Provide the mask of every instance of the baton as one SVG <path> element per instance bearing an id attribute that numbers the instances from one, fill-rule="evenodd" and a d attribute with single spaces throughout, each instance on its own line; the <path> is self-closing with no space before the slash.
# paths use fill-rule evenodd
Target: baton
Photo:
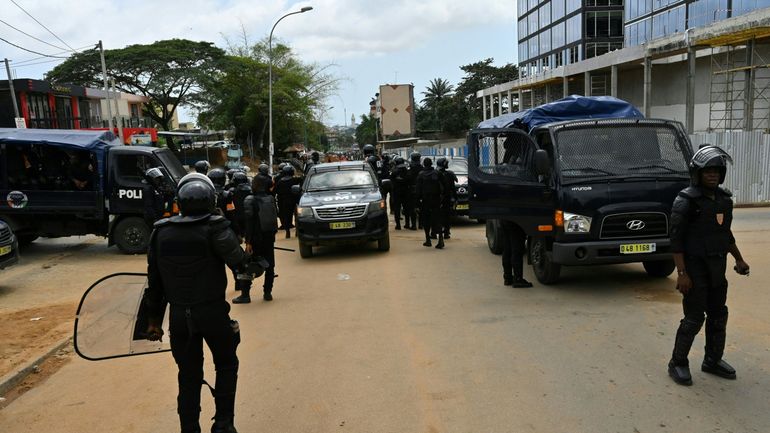
<path id="1" fill-rule="evenodd" d="M 279 250 L 283 251 L 294 252 L 297 250 L 293 249 L 279 247 L 274 247 L 275 250 Z"/>

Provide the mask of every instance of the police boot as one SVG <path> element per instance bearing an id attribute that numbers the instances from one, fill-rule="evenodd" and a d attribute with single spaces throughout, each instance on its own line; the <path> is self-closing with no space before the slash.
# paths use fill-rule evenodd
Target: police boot
<path id="1" fill-rule="evenodd" d="M 211 433 L 238 433 L 234 426 L 233 420 L 229 420 L 227 421 L 215 421 L 211 428 Z"/>
<path id="2" fill-rule="evenodd" d="M 270 290 L 265 290 L 263 293 L 263 300 L 266 301 L 272 301 L 273 299 L 272 294 Z"/>
<path id="3" fill-rule="evenodd" d="M 246 288 L 244 287 L 241 292 L 241 295 L 237 297 L 232 300 L 232 303 L 237 304 L 244 304 L 249 303 L 251 302 L 250 293 L 250 288 Z"/>
<path id="4" fill-rule="evenodd" d="M 722 359 L 726 340 L 727 306 L 716 314 L 709 314 L 706 320 L 706 337 L 705 356 L 702 365 L 701 370 L 724 378 L 733 380 L 737 378 L 735 369 Z"/>
<path id="5" fill-rule="evenodd" d="M 288 229 L 287 228 L 285 238 L 288 239 L 292 238 L 291 237 L 290 230 Z"/>
<path id="6" fill-rule="evenodd" d="M 426 236 L 426 239 L 424 243 L 423 242 L 423 246 L 430 247 L 432 246 L 431 240 L 429 236 Z"/>
<path id="7" fill-rule="evenodd" d="M 692 385 L 692 380 L 689 368 L 688 355 L 693 342 L 703 323 L 702 319 L 686 317 L 680 321 L 680 325 L 677 331 L 674 348 L 672 354 L 672 358 L 668 365 L 668 374 L 675 382 L 681 385 Z"/>
<path id="8" fill-rule="evenodd" d="M 439 234 L 438 237 L 438 243 L 435 248 L 439 249 L 443 249 L 445 246 L 444 242 L 444 238 L 443 234 Z"/>
<path id="9" fill-rule="evenodd" d="M 515 277 L 512 282 L 512 286 L 515 288 L 528 288 L 533 287 L 533 284 L 522 277 Z"/>

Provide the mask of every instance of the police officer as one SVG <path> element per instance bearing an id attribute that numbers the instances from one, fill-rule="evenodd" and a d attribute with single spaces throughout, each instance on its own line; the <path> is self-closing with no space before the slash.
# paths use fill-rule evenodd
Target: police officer
<path id="1" fill-rule="evenodd" d="M 719 147 L 708 145 L 698 150 L 690 161 L 691 186 L 681 191 L 674 201 L 671 217 L 671 247 L 678 275 L 677 288 L 683 295 L 683 306 L 684 316 L 677 331 L 672 357 L 668 367 L 669 376 L 678 384 L 691 385 L 692 380 L 689 368 L 688 355 L 694 339 L 706 319 L 705 354 L 701 370 L 728 379 L 736 379 L 735 369 L 722 359 L 725 345 L 728 310 L 726 303 L 728 283 L 725 277 L 728 252 L 735 258 L 735 271 L 742 275 L 749 275 L 749 266 L 744 260 L 737 246 L 731 230 L 733 202 L 729 191 L 720 187 L 726 178 L 727 162 L 733 163 L 731 157 Z"/>
<path id="2" fill-rule="evenodd" d="M 291 192 L 291 187 L 300 183 L 300 179 L 294 177 L 294 168 L 288 163 L 282 170 L 283 176 L 278 182 L 276 186 L 276 192 L 281 226 L 279 229 L 285 230 L 287 239 L 291 237 L 290 230 L 294 228 L 293 217 L 298 198 Z"/>
<path id="3" fill-rule="evenodd" d="M 258 166 L 258 171 L 257 176 L 262 177 L 265 182 L 267 186 L 266 191 L 271 194 L 274 194 L 274 188 L 273 179 L 270 177 L 268 165 L 263 163 Z"/>
<path id="4" fill-rule="evenodd" d="M 210 165 L 208 161 L 204 160 L 199 160 L 201 161 L 197 161 L 194 165 L 194 169 L 196 173 L 200 173 L 204 175 L 206 175 L 209 169 L 210 169 Z"/>
<path id="5" fill-rule="evenodd" d="M 376 149 L 374 145 L 370 144 L 365 144 L 362 149 L 363 155 L 364 160 L 367 160 L 369 156 L 376 156 Z"/>
<path id="6" fill-rule="evenodd" d="M 408 170 L 404 158 L 398 156 L 395 160 L 395 166 L 391 175 L 391 179 L 393 187 L 391 198 L 391 208 L 394 212 L 395 228 L 397 230 L 401 230 L 401 214 L 402 208 L 405 204 L 405 200 L 409 194 L 410 185 L 408 179 Z M 406 225 L 408 228 L 408 218 Z"/>
<path id="7" fill-rule="evenodd" d="M 251 190 L 248 177 L 243 171 L 238 171 L 233 174 L 232 185 L 232 198 L 235 209 L 234 217 L 232 221 L 233 229 L 240 238 L 243 238 L 245 227 L 245 217 L 243 203 L 246 197 L 251 194 Z"/>
<path id="8" fill-rule="evenodd" d="M 438 242 L 435 248 L 440 249 L 444 248 L 444 237 L 441 228 L 440 207 L 443 200 L 444 188 L 439 173 L 433 168 L 431 158 L 426 158 L 423 162 L 423 169 L 418 176 L 416 184 L 416 193 L 417 197 L 420 202 L 420 216 L 425 234 L 426 240 L 423 245 L 429 247 L 431 246 L 431 232 L 438 233 Z"/>
<path id="9" fill-rule="evenodd" d="M 273 300 L 272 293 L 275 274 L 275 260 L 274 247 L 277 228 L 277 216 L 275 198 L 267 192 L 269 176 L 255 176 L 252 181 L 252 194 L 246 197 L 244 202 L 245 222 L 245 233 L 246 251 L 267 261 L 268 265 L 265 270 L 263 288 L 263 299 L 268 302 Z M 233 299 L 233 303 L 251 303 L 250 292 L 251 284 L 243 288 L 239 297 Z"/>
<path id="10" fill-rule="evenodd" d="M 418 223 L 416 214 L 418 198 L 416 192 L 416 185 L 419 174 L 422 170 L 422 166 L 420 162 L 421 158 L 421 154 L 418 152 L 411 152 L 407 174 L 407 178 L 409 186 L 408 192 L 404 200 L 405 229 L 417 230 Z"/>
<path id="11" fill-rule="evenodd" d="M 458 181 L 456 174 L 451 170 L 448 169 L 449 165 L 447 157 L 442 157 L 437 159 L 438 173 L 439 171 L 444 188 L 444 193 L 441 205 L 441 223 L 444 236 L 445 239 L 450 239 L 450 218 L 455 204 L 457 200 L 455 185 Z"/>
<path id="12" fill-rule="evenodd" d="M 180 187 L 177 196 L 182 215 L 158 221 L 152 234 L 148 254 L 148 287 L 145 293 L 144 301 L 149 313 L 148 339 L 159 340 L 163 333 L 160 326 L 166 305 L 170 304 L 170 340 L 173 357 L 178 366 L 178 411 L 182 433 L 199 433 L 200 395 L 203 378 L 203 340 L 207 344 L 213 356 L 216 372 L 214 395 L 216 410 L 211 433 L 237 433 L 233 423 L 238 364 L 236 350 L 240 337 L 236 323 L 229 318 L 230 307 L 225 298 L 227 282 L 226 266 L 236 268 L 246 263 L 248 256 L 240 247 L 237 238 L 224 217 L 214 215 L 216 191 L 207 177 L 190 178 Z"/>
<path id="13" fill-rule="evenodd" d="M 532 287 L 532 283 L 523 278 L 523 259 L 525 251 L 526 234 L 519 225 L 509 220 L 500 220 L 500 227 L 502 234 L 503 248 L 502 261 L 504 285 L 511 285 L 516 288 L 525 288 Z"/>
<path id="14" fill-rule="evenodd" d="M 311 154 L 310 160 L 305 163 L 304 170 L 303 170 L 305 175 L 307 174 L 312 167 L 312 166 L 316 165 L 320 163 L 320 156 L 318 152 L 314 150 Z"/>
<path id="15" fill-rule="evenodd" d="M 232 191 L 225 189 L 226 175 L 225 171 L 220 168 L 215 168 L 209 171 L 207 175 L 214 185 L 217 198 L 217 206 L 220 214 L 224 216 L 232 222 L 235 217 L 235 206 L 233 200 Z"/>
<path id="16" fill-rule="evenodd" d="M 144 218 L 146 223 L 150 228 L 157 221 L 163 218 L 166 213 L 170 212 L 173 201 L 173 195 L 165 185 L 164 181 L 165 177 L 161 169 L 156 167 L 147 170 L 144 175 L 146 183 L 143 188 L 144 206 Z"/>

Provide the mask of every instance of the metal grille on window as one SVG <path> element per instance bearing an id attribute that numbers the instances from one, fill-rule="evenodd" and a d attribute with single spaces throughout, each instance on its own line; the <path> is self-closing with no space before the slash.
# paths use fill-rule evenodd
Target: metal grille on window
<path id="1" fill-rule="evenodd" d="M 325 220 L 350 219 L 357 218 L 364 216 L 366 212 L 367 205 L 330 205 L 328 206 L 322 206 L 313 208 L 318 218 L 318 219 Z"/>
<path id="2" fill-rule="evenodd" d="M 673 124 L 647 123 L 643 120 L 604 120 L 600 121 L 586 121 L 555 128 L 555 132 L 559 150 L 559 159 L 556 163 L 564 182 L 579 182 L 587 179 L 594 180 L 602 178 L 662 178 L 669 177 L 680 178 L 689 176 L 686 160 L 683 155 L 682 142 L 678 137 L 680 133 Z"/>
<path id="3" fill-rule="evenodd" d="M 515 130 L 502 133 L 492 133 L 480 136 L 478 144 L 479 160 L 479 168 L 482 173 L 508 176 L 523 179 L 536 179 L 535 174 L 531 172 L 531 168 L 528 163 L 534 151 L 531 146 L 531 139 L 522 131 Z"/>

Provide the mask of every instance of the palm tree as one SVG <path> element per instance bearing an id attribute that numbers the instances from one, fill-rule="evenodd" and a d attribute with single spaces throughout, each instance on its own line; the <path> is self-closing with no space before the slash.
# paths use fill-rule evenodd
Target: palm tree
<path id="1" fill-rule="evenodd" d="M 424 97 L 422 100 L 423 106 L 427 108 L 433 108 L 444 98 L 451 95 L 454 88 L 449 82 L 449 81 L 442 78 L 436 78 L 431 80 L 429 85 L 423 93 Z"/>

